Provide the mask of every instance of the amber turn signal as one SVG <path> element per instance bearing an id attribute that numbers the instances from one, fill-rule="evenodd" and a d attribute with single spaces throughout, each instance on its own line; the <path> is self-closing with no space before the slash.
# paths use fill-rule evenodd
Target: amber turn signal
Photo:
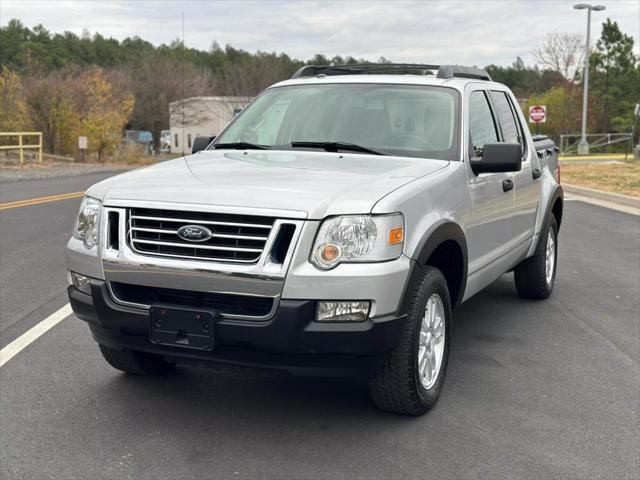
<path id="1" fill-rule="evenodd" d="M 394 228 L 389 231 L 389 244 L 391 245 L 395 245 L 403 242 L 404 236 L 403 228 L 399 227 L 398 228 Z"/>
<path id="2" fill-rule="evenodd" d="M 326 244 L 321 247 L 320 251 L 320 255 L 323 262 L 327 264 L 331 264 L 338 260 L 341 253 L 340 249 L 337 245 L 331 244 Z"/>

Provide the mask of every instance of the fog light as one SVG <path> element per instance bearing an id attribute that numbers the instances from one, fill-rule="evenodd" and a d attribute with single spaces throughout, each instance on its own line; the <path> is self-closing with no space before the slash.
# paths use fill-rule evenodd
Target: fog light
<path id="1" fill-rule="evenodd" d="M 71 276 L 72 283 L 75 289 L 79 291 L 88 295 L 91 295 L 91 286 L 90 284 L 91 278 L 74 272 L 70 272 Z"/>
<path id="2" fill-rule="evenodd" d="M 370 301 L 319 301 L 317 305 L 316 316 L 316 321 L 321 322 L 336 322 L 345 321 L 357 322 L 366 320 L 368 316 L 370 308 Z"/>

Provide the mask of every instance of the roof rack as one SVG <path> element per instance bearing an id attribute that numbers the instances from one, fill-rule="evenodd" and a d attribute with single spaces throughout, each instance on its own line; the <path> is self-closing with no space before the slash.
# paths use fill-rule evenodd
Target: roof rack
<path id="1" fill-rule="evenodd" d="M 437 77 L 446 79 L 455 77 L 491 81 L 493 80 L 486 70 L 475 67 L 471 67 L 456 65 L 441 65 L 438 71 Z"/>
<path id="2" fill-rule="evenodd" d="M 320 75 L 332 76 L 339 75 L 350 75 L 380 73 L 406 74 L 412 72 L 420 72 L 421 75 L 433 75 L 437 70 L 437 78 L 447 79 L 456 77 L 492 81 L 491 77 L 485 70 L 474 67 L 470 67 L 455 65 L 408 64 L 387 64 L 365 63 L 362 64 L 328 65 L 324 66 L 308 65 L 301 68 L 291 77 L 293 79 L 307 77 L 314 77 Z"/>

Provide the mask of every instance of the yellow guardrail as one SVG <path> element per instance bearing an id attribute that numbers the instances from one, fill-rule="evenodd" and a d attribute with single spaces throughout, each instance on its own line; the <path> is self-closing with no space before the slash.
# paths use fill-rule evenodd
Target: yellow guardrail
<path id="1" fill-rule="evenodd" d="M 0 150 L 19 150 L 20 163 L 24 164 L 24 150 L 29 149 L 38 149 L 38 162 L 42 163 L 43 149 L 43 136 L 42 132 L 0 132 L 0 137 L 17 137 L 18 141 L 18 145 L 0 145 Z M 25 144 L 24 137 L 37 137 L 38 144 Z"/>

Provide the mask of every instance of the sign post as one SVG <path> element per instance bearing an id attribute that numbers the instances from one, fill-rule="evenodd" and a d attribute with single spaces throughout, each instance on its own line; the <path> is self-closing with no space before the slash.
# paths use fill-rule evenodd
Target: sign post
<path id="1" fill-rule="evenodd" d="M 529 123 L 536 123 L 536 135 L 540 134 L 539 133 L 539 124 L 546 122 L 546 105 L 533 105 L 529 107 Z"/>
<path id="2" fill-rule="evenodd" d="M 78 147 L 82 154 L 82 163 L 85 163 L 85 152 L 88 147 L 88 140 L 86 136 L 79 136 L 78 139 Z"/>

